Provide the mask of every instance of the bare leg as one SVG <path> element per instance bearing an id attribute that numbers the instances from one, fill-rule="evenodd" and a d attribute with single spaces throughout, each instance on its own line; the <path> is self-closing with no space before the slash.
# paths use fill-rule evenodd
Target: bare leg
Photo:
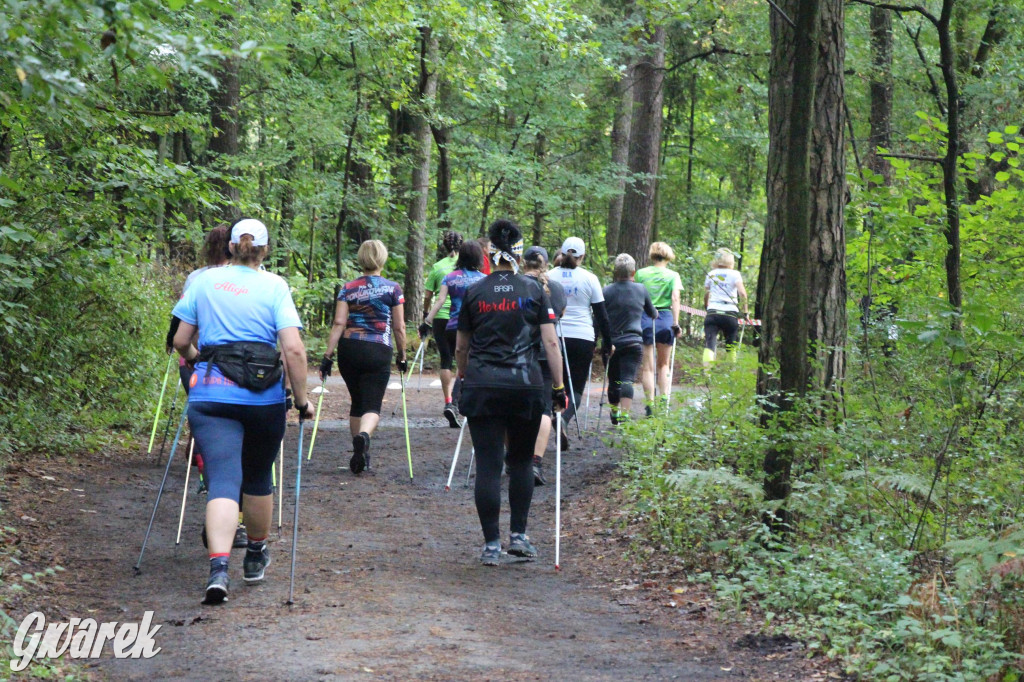
<path id="1" fill-rule="evenodd" d="M 446 404 L 452 400 L 453 373 L 452 370 L 440 369 L 440 379 L 445 402 Z"/>
<path id="2" fill-rule="evenodd" d="M 669 381 L 669 366 L 671 355 L 672 345 L 657 343 L 657 364 L 658 384 L 659 394 L 663 396 L 667 396 L 670 390 Z"/>
<path id="3" fill-rule="evenodd" d="M 215 498 L 206 504 L 206 527 L 209 553 L 214 554 L 230 553 L 232 547 L 238 522 L 239 506 L 237 500 L 226 498 Z"/>
<path id="4" fill-rule="evenodd" d="M 643 351 L 641 373 L 641 380 L 646 400 L 649 402 L 653 401 L 655 384 L 654 371 L 655 359 L 654 361 L 655 349 L 654 345 L 643 345 Z"/>
<path id="5" fill-rule="evenodd" d="M 534 447 L 534 457 L 543 458 L 545 452 L 548 444 L 552 429 L 552 418 L 546 415 L 542 415 L 537 438 Z"/>
<path id="6" fill-rule="evenodd" d="M 355 437 L 360 431 L 361 422 L 361 418 L 356 416 L 350 416 L 350 432 L 352 437 Z"/>
<path id="7" fill-rule="evenodd" d="M 381 416 L 377 413 L 364 413 L 360 420 L 361 431 L 367 433 L 368 435 L 372 435 L 378 424 Z"/>
<path id="8" fill-rule="evenodd" d="M 244 493 L 243 498 L 244 520 L 249 538 L 266 538 L 269 534 L 273 510 L 273 495 L 253 496 Z"/>

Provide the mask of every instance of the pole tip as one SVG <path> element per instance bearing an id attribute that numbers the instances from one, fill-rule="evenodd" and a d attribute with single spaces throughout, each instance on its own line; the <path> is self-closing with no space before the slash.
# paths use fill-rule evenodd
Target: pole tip
<path id="1" fill-rule="evenodd" d="M 558 571 L 560 571 L 560 565 L 556 564 L 555 566 L 555 570 Z"/>
<path id="2" fill-rule="evenodd" d="M 446 492 L 449 491 L 450 491 L 450 486 L 448 485 L 446 485 L 444 489 Z"/>

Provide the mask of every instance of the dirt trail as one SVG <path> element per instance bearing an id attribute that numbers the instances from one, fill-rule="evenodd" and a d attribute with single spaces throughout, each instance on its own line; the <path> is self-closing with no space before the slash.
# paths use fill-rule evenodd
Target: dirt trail
<path id="1" fill-rule="evenodd" d="M 539 561 L 486 568 L 477 564 L 482 539 L 470 489 L 465 487 L 469 450 L 468 434 L 451 492 L 443 491 L 458 431 L 447 427 L 439 413 L 440 389 L 425 375 L 422 392 L 408 392 L 415 479 L 408 478 L 401 413 L 390 415 L 401 393 L 389 389 L 382 426 L 372 444 L 373 472 L 357 477 L 348 472 L 347 393 L 337 376 L 331 379 L 312 462 L 304 464 L 295 606 L 287 605 L 297 424 L 288 424 L 284 527 L 272 535 L 272 563 L 264 583 L 249 588 L 241 580 L 242 549 L 233 552 L 230 602 L 218 608 L 199 605 L 208 565 L 199 539 L 203 498 L 195 497 L 193 476 L 181 546 L 173 546 L 187 451 L 180 448 L 139 576 L 132 572 L 163 468 L 144 455 L 83 459 L 73 463 L 37 462 L 11 468 L 5 506 L 26 521 L 25 555 L 69 569 L 43 591 L 30 594 L 17 607 L 24 611 L 41 606 L 51 620 L 90 616 L 99 620 L 139 620 L 145 610 L 154 610 L 162 653 L 149 661 L 104 659 L 89 666 L 96 677 L 114 679 L 439 679 L 643 680 L 808 679 L 815 673 L 800 652 L 743 648 L 750 630 L 712 618 L 699 594 L 673 595 L 671 585 L 685 585 L 682 574 L 649 581 L 620 557 L 629 543 L 602 514 L 615 511 L 603 503 L 618 455 L 593 436 L 574 443 L 565 460 L 563 570 L 553 570 L 553 449 L 549 449 L 549 485 L 536 489 L 529 533 L 542 554 Z M 598 386 L 593 390 L 591 431 L 597 414 Z M 507 538 L 507 502 L 501 530 Z"/>

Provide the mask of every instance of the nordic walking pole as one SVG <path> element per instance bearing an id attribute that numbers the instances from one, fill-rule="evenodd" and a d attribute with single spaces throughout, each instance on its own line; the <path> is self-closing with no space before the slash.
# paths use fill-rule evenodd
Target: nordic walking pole
<path id="1" fill-rule="evenodd" d="M 280 535 L 282 525 L 283 495 L 284 483 L 283 485 L 284 473 L 284 452 L 283 437 L 282 439 L 279 452 L 280 472 L 278 480 L 279 486 L 278 520 L 278 531 Z"/>
<path id="2" fill-rule="evenodd" d="M 181 384 L 180 379 L 176 385 L 174 396 L 168 415 L 167 421 L 162 439 L 158 456 L 158 461 L 162 461 L 163 454 L 172 418 Z"/>
<path id="3" fill-rule="evenodd" d="M 556 497 L 555 520 L 556 529 L 555 536 L 555 567 L 556 571 L 560 570 L 560 537 L 561 515 L 561 444 L 560 439 L 556 438 Z M 559 410 L 556 414 L 556 424 L 560 429 L 561 423 L 561 413 Z"/>
<path id="4" fill-rule="evenodd" d="M 475 460 L 475 448 L 471 448 L 471 459 L 469 467 L 467 474 L 465 487 L 469 487 L 470 479 L 472 475 L 473 467 Z"/>
<path id="5" fill-rule="evenodd" d="M 568 364 L 567 352 L 564 337 L 561 336 L 561 326 L 560 319 L 557 323 L 558 334 L 561 344 L 565 371 L 564 373 L 567 378 L 569 387 L 570 397 L 574 408 L 574 412 L 576 411 L 575 394 L 573 387 L 571 375 Z M 578 413 L 577 412 L 576 424 L 578 437 L 582 439 L 582 434 L 580 430 Z"/>
<path id="6" fill-rule="evenodd" d="M 590 381 L 592 376 L 593 360 L 591 359 L 587 377 L 588 377 L 587 392 L 585 404 L 584 419 L 584 423 L 583 430 L 586 431 L 589 429 L 589 410 L 591 394 L 590 385 Z"/>
<path id="7" fill-rule="evenodd" d="M 410 479 L 413 479 L 413 466 L 411 454 L 411 446 L 409 432 L 406 397 L 406 376 L 402 375 L 402 401 L 404 428 Z M 411 368 L 409 372 L 409 377 L 411 377 Z"/>
<path id="8" fill-rule="evenodd" d="M 158 492 L 151 515 L 138 561 L 134 568 L 139 573 L 146 546 L 148 542 L 159 504 L 180 438 L 184 425 L 188 410 L 183 408 L 176 433 Z"/>
<path id="9" fill-rule="evenodd" d="M 170 371 L 172 364 L 173 354 L 168 354 L 168 361 L 163 380 L 160 394 L 155 414 L 147 451 L 148 456 L 152 451 L 159 419 L 162 409 L 162 403 L 165 393 Z"/>
<path id="10" fill-rule="evenodd" d="M 596 424 L 597 433 L 600 433 L 601 427 L 601 417 L 605 400 L 608 377 L 608 369 L 606 364 L 604 371 L 601 393 L 599 399 L 599 412 L 597 418 L 597 426 Z"/>
<path id="11" fill-rule="evenodd" d="M 416 360 L 419 359 L 420 365 L 417 392 L 421 391 L 422 384 L 425 353 L 424 346 L 425 348 L 426 339 L 422 339 L 419 348 L 413 362 L 413 367 L 415 367 Z"/>
<path id="12" fill-rule="evenodd" d="M 468 419 L 464 417 L 457 442 L 448 478 L 445 487 L 445 491 L 449 491 L 453 477 L 460 451 L 466 426 Z"/>
<path id="13" fill-rule="evenodd" d="M 185 511 L 190 474 L 190 470 L 192 465 L 195 441 L 193 436 L 190 440 L 185 482 L 183 492 L 181 508 L 179 517 L 179 521 L 175 545 L 179 545 Z"/>
<path id="14" fill-rule="evenodd" d="M 299 426 L 296 478 L 292 541 L 291 564 L 289 594 L 287 604 L 294 604 L 294 585 L 297 550 L 297 545 L 299 525 L 299 507 L 301 487 L 301 469 L 304 431 L 303 426 L 303 415 L 300 413 Z"/>
<path id="15" fill-rule="evenodd" d="M 311 460 L 311 458 L 314 446 L 319 423 L 323 399 L 325 391 L 321 385 L 321 390 L 319 398 L 312 432 L 307 457 L 307 461 Z"/>
<path id="16" fill-rule="evenodd" d="M 674 361 L 677 343 L 677 339 L 673 338 L 673 344 L 670 356 L 668 389 L 666 395 L 666 408 L 670 406 L 671 402 L 674 368 Z"/>

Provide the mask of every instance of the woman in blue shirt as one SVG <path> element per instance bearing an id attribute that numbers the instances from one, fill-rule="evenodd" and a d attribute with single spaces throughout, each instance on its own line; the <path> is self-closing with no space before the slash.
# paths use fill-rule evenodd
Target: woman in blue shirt
<path id="1" fill-rule="evenodd" d="M 232 257 L 230 266 L 208 270 L 196 277 L 172 313 L 182 321 L 174 337 L 174 347 L 195 370 L 191 376 L 188 415 L 197 447 L 204 453 L 208 493 L 206 520 L 210 565 L 204 603 L 216 605 L 226 600 L 228 592 L 228 560 L 237 525 L 239 488 L 244 494 L 244 521 L 248 531 L 248 544 L 242 570 L 246 583 L 261 581 L 271 558 L 266 545 L 273 509 L 271 470 L 284 434 L 286 413 L 284 384 L 276 344 L 280 343 L 298 412 L 308 418 L 313 414 L 306 395 L 306 352 L 299 333 L 302 327 L 286 282 L 276 275 L 258 269 L 267 253 L 268 232 L 259 220 L 244 219 L 233 225 L 229 247 Z M 198 349 L 191 340 L 198 329 Z"/>

